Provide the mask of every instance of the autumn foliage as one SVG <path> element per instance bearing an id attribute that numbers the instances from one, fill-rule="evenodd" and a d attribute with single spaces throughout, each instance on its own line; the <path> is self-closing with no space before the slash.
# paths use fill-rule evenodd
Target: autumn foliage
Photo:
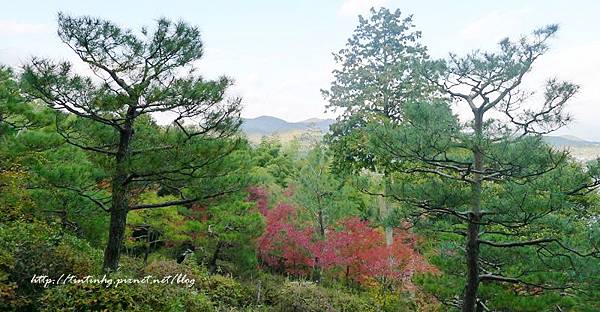
<path id="1" fill-rule="evenodd" d="M 258 241 L 258 253 L 264 265 L 280 272 L 300 276 L 309 276 L 316 268 L 330 275 L 363 284 L 373 280 L 383 282 L 395 282 L 410 287 L 410 279 L 414 273 L 435 271 L 416 250 L 417 236 L 407 231 L 396 229 L 393 244 L 387 247 L 382 230 L 371 226 L 369 222 L 355 217 L 344 219 L 327 231 L 324 239 L 319 236 L 314 227 L 300 221 L 298 208 L 290 204 L 282 203 L 271 209 L 260 209 L 266 219 L 266 229 Z M 257 201 L 258 206 L 262 203 Z"/>

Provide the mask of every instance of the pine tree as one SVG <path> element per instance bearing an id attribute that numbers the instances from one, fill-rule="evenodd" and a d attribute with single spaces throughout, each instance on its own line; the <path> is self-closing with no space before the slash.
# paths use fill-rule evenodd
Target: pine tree
<path id="1" fill-rule="evenodd" d="M 204 79 L 194 73 L 193 63 L 203 56 L 203 46 L 198 29 L 183 22 L 173 22 L 160 18 L 152 31 L 144 27 L 138 32 L 122 28 L 111 22 L 91 17 L 73 17 L 60 13 L 58 17 L 58 36 L 90 68 L 91 77 L 75 72 L 71 63 L 35 58 L 24 68 L 23 79 L 27 92 L 58 112 L 56 124 L 58 133 L 69 143 L 95 156 L 110 173 L 110 197 L 107 201 L 95 200 L 98 205 L 110 213 L 110 230 L 104 256 L 104 270 L 117 270 L 128 212 L 132 210 L 157 208 L 190 203 L 214 197 L 237 190 L 236 183 L 199 183 L 205 179 L 223 177 L 219 165 L 237 146 L 235 135 L 239 125 L 240 99 L 226 99 L 225 90 L 233 83 L 226 76 L 214 81 Z M 142 190 L 161 188 L 179 199 L 148 204 L 141 203 L 136 195 Z M 172 124 L 166 127 L 158 126 L 152 117 L 158 114 L 174 118 Z"/>

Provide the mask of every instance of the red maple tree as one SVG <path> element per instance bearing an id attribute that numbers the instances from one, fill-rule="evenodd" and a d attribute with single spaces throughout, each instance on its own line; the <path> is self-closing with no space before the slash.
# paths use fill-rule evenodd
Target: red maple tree
<path id="1" fill-rule="evenodd" d="M 436 272 L 435 268 L 429 264 L 417 250 L 418 237 L 407 230 L 396 228 L 393 242 L 389 247 L 385 241 L 385 235 L 381 229 L 371 226 L 369 222 L 352 217 L 341 220 L 334 226 L 326 231 L 325 238 L 321 237 L 310 224 L 300 221 L 298 208 L 292 204 L 280 203 L 272 209 L 268 209 L 268 191 L 259 187 L 249 188 L 248 200 L 255 201 L 259 210 L 267 220 L 265 230 L 257 242 L 258 253 L 263 264 L 278 271 L 300 276 L 306 276 L 318 269 L 331 275 L 361 283 L 374 279 L 381 282 L 402 284 L 405 288 L 412 288 L 411 279 L 415 272 Z"/>
<path id="2" fill-rule="evenodd" d="M 291 204 L 280 204 L 266 214 L 267 224 L 265 231 L 258 241 L 258 247 L 261 258 L 266 265 L 296 275 L 306 275 L 316 268 L 324 271 L 329 270 L 359 283 L 363 283 L 370 279 L 375 279 L 379 281 L 395 281 L 411 286 L 410 281 L 413 274 L 417 272 L 435 271 L 415 249 L 417 240 L 414 234 L 397 229 L 394 242 L 391 246 L 386 245 L 383 232 L 379 229 L 371 227 L 367 221 L 362 221 L 357 218 L 349 218 L 340 222 L 339 230 L 328 231 L 325 239 L 319 239 L 312 227 L 302 227 L 294 222 L 297 218 L 297 211 Z"/>

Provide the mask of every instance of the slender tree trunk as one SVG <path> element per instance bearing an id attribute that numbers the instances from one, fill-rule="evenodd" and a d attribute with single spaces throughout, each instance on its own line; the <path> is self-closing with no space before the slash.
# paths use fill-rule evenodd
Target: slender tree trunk
<path id="1" fill-rule="evenodd" d="M 350 266 L 348 265 L 346 265 L 345 276 L 346 286 L 350 286 L 349 274 L 350 272 Z"/>
<path id="2" fill-rule="evenodd" d="M 318 214 L 319 232 L 321 236 L 322 239 L 326 238 L 325 237 L 325 229 L 324 220 L 323 209 L 319 207 Z"/>
<path id="3" fill-rule="evenodd" d="M 318 214 L 318 223 L 319 229 L 318 229 L 321 239 L 324 241 L 326 237 L 325 224 L 323 208 L 323 203 L 322 197 L 319 195 L 317 196 L 319 205 Z M 313 281 L 319 283 L 321 282 L 322 274 L 318 257 L 315 257 L 315 263 L 313 271 Z"/>
<path id="4" fill-rule="evenodd" d="M 262 284 L 261 280 L 258 280 L 257 283 L 257 301 L 255 301 L 259 304 L 262 304 Z"/>
<path id="5" fill-rule="evenodd" d="M 127 196 L 125 188 L 118 179 L 117 181 L 113 181 L 112 194 L 112 202 L 110 224 L 109 234 L 107 246 L 104 255 L 104 271 L 115 271 L 118 267 L 120 255 L 120 251 L 124 236 L 127 215 L 128 211 L 127 202 Z"/>
<path id="6" fill-rule="evenodd" d="M 477 296 L 477 292 L 479 284 L 479 266 L 478 262 L 479 256 L 479 248 L 478 239 L 479 227 L 478 223 L 480 219 L 478 213 L 472 211 L 468 227 L 467 238 L 466 258 L 467 262 L 467 283 L 465 287 L 465 293 L 463 303 L 463 312 L 470 312 L 475 311 L 475 307 Z M 473 187 L 475 192 L 480 192 L 481 186 L 479 185 Z"/>
<path id="7" fill-rule="evenodd" d="M 104 271 L 114 271 L 118 269 L 121 248 L 124 236 L 128 211 L 129 211 L 128 202 L 129 197 L 127 183 L 128 171 L 127 167 L 129 158 L 130 144 L 133 132 L 131 124 L 124 127 L 120 132 L 120 136 L 119 145 L 116 157 L 116 164 L 115 173 L 112 182 L 112 199 L 110 224 L 108 242 L 105 250 L 103 267 Z"/>
<path id="8" fill-rule="evenodd" d="M 388 183 L 387 178 L 385 175 L 383 178 L 383 196 L 380 197 L 379 205 L 380 211 L 380 215 L 385 225 L 384 227 L 385 233 L 386 246 L 391 246 L 393 242 L 393 227 L 389 224 L 390 208 L 387 200 L 385 196 L 387 195 L 388 191 Z"/>
<path id="9" fill-rule="evenodd" d="M 144 254 L 144 259 L 143 263 L 145 268 L 147 265 L 148 258 L 150 251 L 151 246 L 150 245 L 151 241 L 150 232 L 150 228 L 149 226 L 146 235 L 146 244 Z"/>
<path id="10" fill-rule="evenodd" d="M 213 274 L 216 272 L 217 268 L 217 262 L 221 248 L 222 248 L 222 243 L 220 242 L 218 242 L 214 252 L 209 262 L 209 274 Z"/>
<path id="11" fill-rule="evenodd" d="M 479 225 L 481 218 L 481 203 L 482 181 L 480 172 L 483 170 L 483 152 L 481 149 L 482 127 L 482 112 L 476 110 L 474 124 L 475 138 L 476 142 L 473 150 L 474 160 L 474 169 L 476 172 L 474 175 L 474 182 L 472 185 L 472 200 L 467 235 L 466 257 L 467 269 L 467 283 L 466 283 L 462 310 L 465 312 L 472 312 L 476 311 L 477 294 L 479 283 L 479 237 Z"/>
<path id="12" fill-rule="evenodd" d="M 315 263 L 313 271 L 313 280 L 314 282 L 319 283 L 321 282 L 322 274 L 318 257 L 315 257 Z"/>

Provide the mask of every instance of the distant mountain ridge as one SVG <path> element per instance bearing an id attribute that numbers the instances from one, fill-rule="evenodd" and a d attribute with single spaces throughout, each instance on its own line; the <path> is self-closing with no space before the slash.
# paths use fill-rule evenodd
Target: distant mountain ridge
<path id="1" fill-rule="evenodd" d="M 554 136 L 547 135 L 542 139 L 547 143 L 556 147 L 600 147 L 600 142 L 588 141 L 572 135 Z"/>
<path id="2" fill-rule="evenodd" d="M 277 117 L 269 116 L 261 116 L 254 118 L 242 118 L 242 130 L 248 134 L 272 135 L 279 133 L 284 133 L 297 130 L 316 129 L 326 133 L 329 129 L 329 126 L 336 121 L 332 119 L 310 118 L 299 122 L 289 122 Z M 573 147 L 596 146 L 600 146 L 600 142 L 588 141 L 575 136 L 569 135 L 554 136 L 548 135 L 544 137 L 544 141 L 551 145 L 558 147 L 564 147 L 569 146 Z"/>
<path id="3" fill-rule="evenodd" d="M 270 116 L 261 116 L 254 118 L 243 118 L 241 128 L 251 141 L 257 143 L 265 136 L 275 136 L 284 142 L 310 134 L 312 136 L 320 137 L 329 131 L 329 126 L 336 121 L 332 119 L 328 119 L 312 118 L 298 122 L 289 122 L 279 118 Z M 545 142 L 557 148 L 569 150 L 574 157 L 579 160 L 585 162 L 600 157 L 600 142 L 588 141 L 571 135 L 553 136 L 548 135 L 542 138 Z"/>
<path id="4" fill-rule="evenodd" d="M 327 132 L 329 130 L 329 126 L 336 121 L 332 119 L 325 119 L 313 118 L 298 122 L 288 122 L 280 118 L 269 116 L 261 116 L 254 118 L 243 118 L 241 127 L 244 132 L 250 135 L 271 135 L 284 133 L 297 130 L 304 130 L 313 129 L 318 130 L 323 133 Z"/>

